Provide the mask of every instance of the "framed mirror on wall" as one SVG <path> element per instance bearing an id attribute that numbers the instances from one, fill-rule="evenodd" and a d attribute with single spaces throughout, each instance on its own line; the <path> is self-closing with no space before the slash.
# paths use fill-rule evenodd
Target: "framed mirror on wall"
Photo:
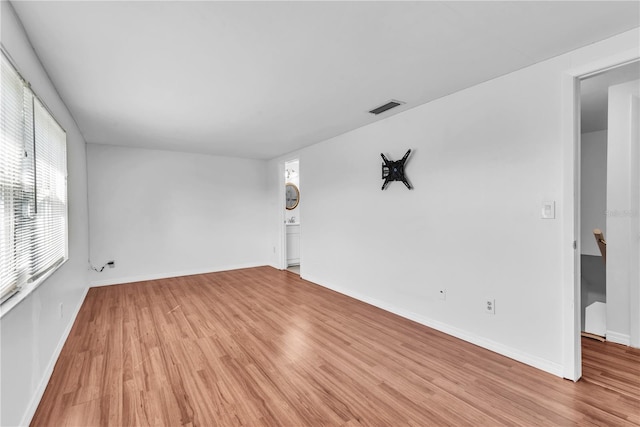
<path id="1" fill-rule="evenodd" d="M 286 210 L 293 210 L 298 206 L 300 198 L 300 193 L 298 188 L 295 184 L 291 183 L 285 183 Z"/>

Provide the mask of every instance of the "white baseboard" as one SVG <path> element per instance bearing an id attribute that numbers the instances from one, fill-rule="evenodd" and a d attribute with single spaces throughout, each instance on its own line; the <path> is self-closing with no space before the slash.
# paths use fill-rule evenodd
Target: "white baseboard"
<path id="1" fill-rule="evenodd" d="M 30 403 L 26 411 L 20 424 L 22 426 L 29 426 L 43 396 L 52 374 L 56 363 L 65 344 L 87 295 L 89 289 L 88 285 L 84 291 L 82 297 L 72 313 L 72 316 L 60 339 L 44 372 L 41 380 L 33 395 Z"/>
<path id="2" fill-rule="evenodd" d="M 630 346 L 631 338 L 630 340 L 630 335 L 618 333 L 619 332 L 610 331 L 606 331 L 606 340 L 611 342 L 628 346 Z"/>
<path id="3" fill-rule="evenodd" d="M 562 378 L 564 373 L 563 365 L 524 352 L 459 328 L 447 324 L 404 309 L 399 308 L 380 300 L 373 298 L 336 286 L 322 284 L 322 281 L 313 277 L 305 275 L 304 279 L 337 292 L 351 297 L 397 315 L 411 320 L 431 328 L 492 351 L 512 359 Z"/>
<path id="4" fill-rule="evenodd" d="M 198 269 L 186 270 L 175 272 L 171 272 L 152 274 L 144 274 L 140 275 L 111 278 L 103 280 L 94 280 L 90 282 L 90 287 L 96 287 L 120 284 L 146 281 L 177 277 L 226 271 L 265 266 L 265 264 L 257 263 L 247 263 L 221 267 L 213 267 Z"/>
<path id="5" fill-rule="evenodd" d="M 279 271 L 286 270 L 280 267 L 280 266 L 273 263 L 269 263 L 271 264 L 267 264 L 267 266 L 271 267 L 277 270 L 281 270 Z"/>

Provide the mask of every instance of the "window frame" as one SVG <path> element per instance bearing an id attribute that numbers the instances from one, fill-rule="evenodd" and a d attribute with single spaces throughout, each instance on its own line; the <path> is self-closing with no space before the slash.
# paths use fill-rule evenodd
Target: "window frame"
<path id="1" fill-rule="evenodd" d="M 68 179 L 68 149 L 67 132 L 40 97 L 34 92 L 29 83 L 21 74 L 11 57 L 4 47 L 0 46 L 2 62 L 11 68 L 31 98 L 32 108 L 27 112 L 31 114 L 30 123 L 33 128 L 32 133 L 34 148 L 36 144 L 36 128 L 39 127 L 40 132 L 44 128 L 49 129 L 53 125 L 59 128 L 60 139 L 53 138 L 48 140 L 49 144 L 47 148 L 59 154 L 61 160 L 54 172 L 58 173 L 63 193 L 63 198 L 56 201 L 62 204 L 56 215 L 48 217 L 37 217 L 41 219 L 58 220 L 62 221 L 62 229 L 57 227 L 58 235 L 62 231 L 62 242 L 56 246 L 58 251 L 62 250 L 62 257 L 56 257 L 48 263 L 39 271 L 29 271 L 29 267 L 25 267 L 27 280 L 22 281 L 13 292 L 7 294 L 0 303 L 0 319 L 28 296 L 69 260 L 69 202 Z M 15 233 L 15 224 L 18 220 L 14 203 L 18 199 L 10 198 L 12 217 L 7 223 L 12 223 L 10 245 L 14 250 L 19 243 Z M 43 162 L 48 159 L 46 155 L 39 158 L 38 154 L 34 152 L 33 160 L 33 176 L 34 202 L 37 207 L 37 165 L 38 160 Z M 29 250 L 29 256 L 33 256 L 55 242 L 55 238 L 45 244 Z M 36 124 L 36 104 L 39 104 L 40 114 L 45 113 L 44 118 L 40 124 Z M 31 238 L 39 234 L 35 222 L 28 227 Z M 19 185 L 17 191 L 23 191 L 28 187 L 23 179 Z M 22 124 L 23 128 L 28 126 L 29 120 Z M 54 147 L 55 143 L 62 143 L 62 146 Z M 14 251 L 14 261 L 18 258 Z M 14 273 L 17 277 L 23 274 Z M 22 205 L 18 209 L 22 209 L 26 206 Z M 20 200 L 23 205 L 25 200 Z M 56 242 L 60 243 L 59 237 Z"/>

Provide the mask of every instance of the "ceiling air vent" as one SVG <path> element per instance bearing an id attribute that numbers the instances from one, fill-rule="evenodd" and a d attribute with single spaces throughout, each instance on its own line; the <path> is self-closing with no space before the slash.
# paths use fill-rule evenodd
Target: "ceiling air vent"
<path id="1" fill-rule="evenodd" d="M 390 101 L 384 104 L 369 111 L 369 113 L 376 115 L 380 114 L 391 109 L 403 104 L 405 104 L 405 102 L 394 100 L 390 100 Z"/>

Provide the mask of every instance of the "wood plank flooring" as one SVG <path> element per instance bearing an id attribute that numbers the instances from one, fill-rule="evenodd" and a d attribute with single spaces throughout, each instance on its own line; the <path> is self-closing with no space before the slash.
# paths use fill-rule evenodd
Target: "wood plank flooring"
<path id="1" fill-rule="evenodd" d="M 609 342 L 601 342 L 583 337 L 582 341 L 583 359 L 583 380 L 627 396 L 632 399 L 640 397 L 640 350 Z M 640 404 L 637 410 L 640 414 Z"/>
<path id="2" fill-rule="evenodd" d="M 591 378 L 574 384 L 300 279 L 293 273 L 263 267 L 250 269 L 120 285 L 90 289 L 33 420 L 33 426 L 144 426 L 148 425 L 185 426 L 454 426 L 544 425 L 617 426 L 640 425 L 639 351 L 611 347 L 602 352 L 585 343 L 585 375 Z"/>

